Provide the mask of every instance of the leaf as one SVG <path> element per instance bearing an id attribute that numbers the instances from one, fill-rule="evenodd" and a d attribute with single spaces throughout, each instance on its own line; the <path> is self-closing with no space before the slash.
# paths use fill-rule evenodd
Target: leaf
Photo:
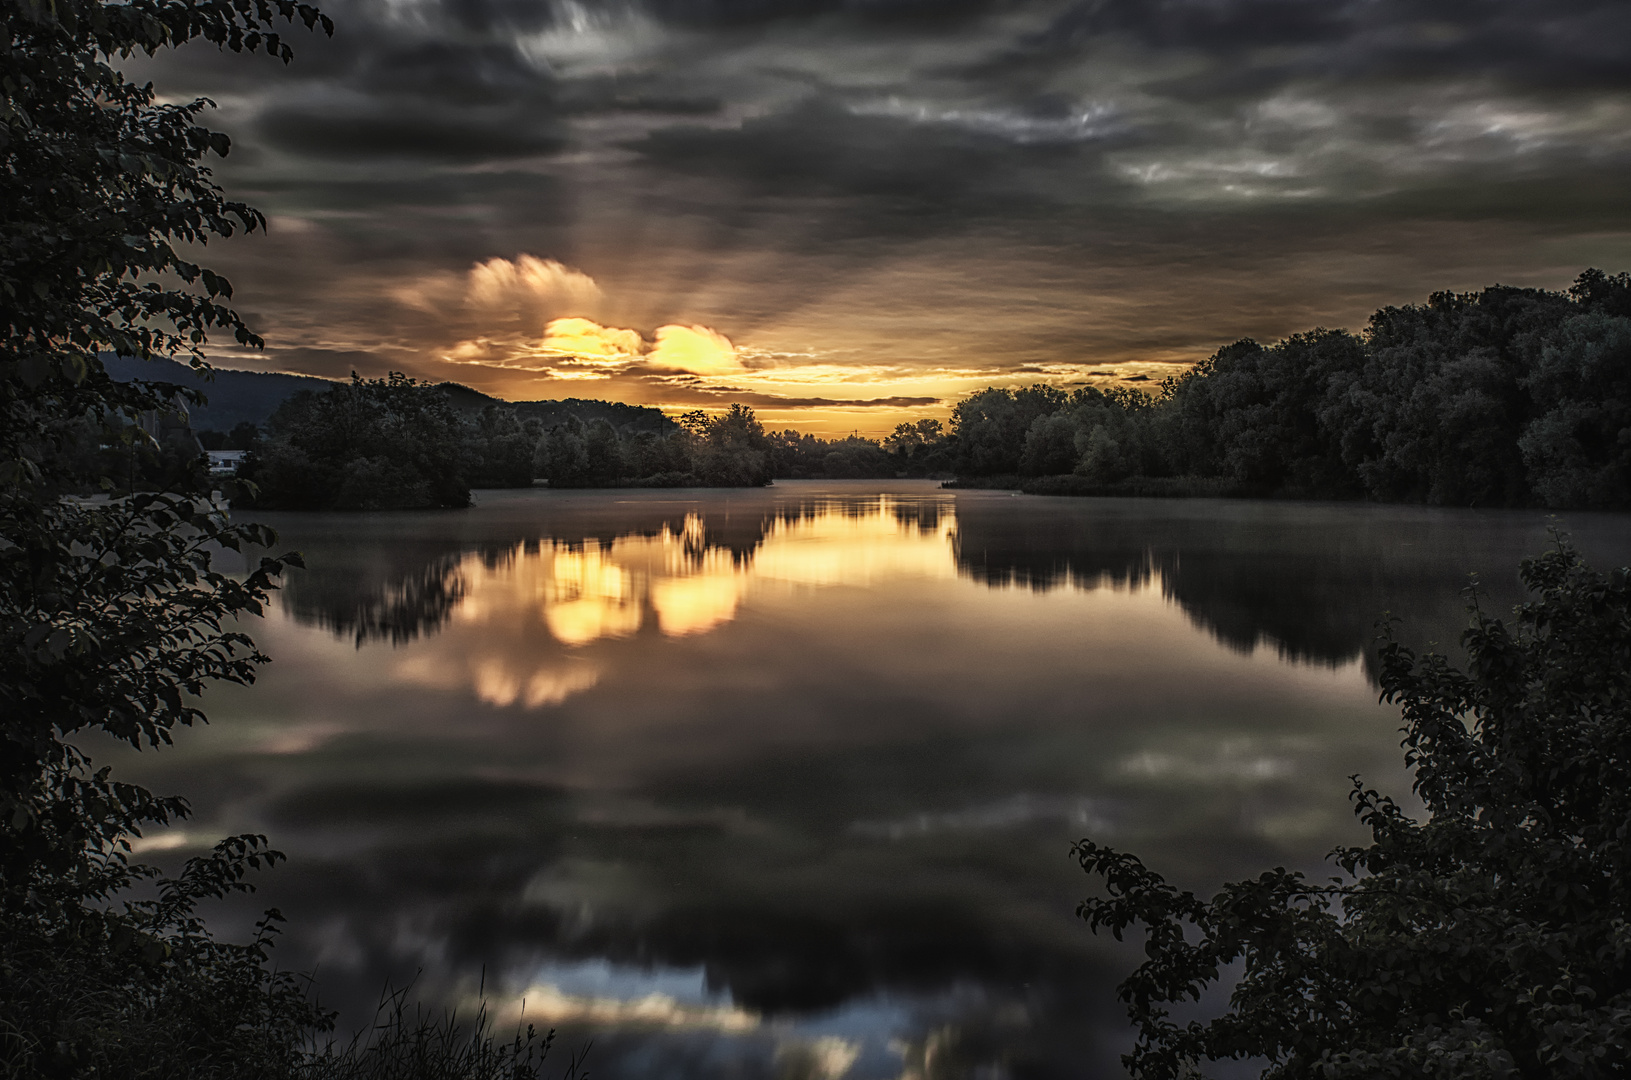
<path id="1" fill-rule="evenodd" d="M 53 366 L 48 358 L 38 353 L 30 353 L 24 354 L 17 366 L 19 376 L 26 386 L 32 389 L 39 387 L 52 373 Z"/>

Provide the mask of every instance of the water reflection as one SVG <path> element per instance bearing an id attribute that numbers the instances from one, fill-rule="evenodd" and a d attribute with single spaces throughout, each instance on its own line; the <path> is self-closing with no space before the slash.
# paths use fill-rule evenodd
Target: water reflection
<path id="1" fill-rule="evenodd" d="M 310 594 L 296 596 L 293 612 L 360 644 L 374 638 L 402 645 L 423 634 L 451 628 L 451 640 L 434 650 L 406 653 L 393 664 L 396 677 L 405 683 L 446 690 L 469 685 L 478 700 L 497 707 L 543 708 L 597 684 L 605 665 L 584 657 L 582 646 L 632 636 L 647 628 L 669 638 L 705 634 L 734 618 L 745 599 L 766 586 L 866 586 L 878 580 L 902 576 L 947 577 L 955 573 L 948 556 L 952 514 L 882 499 L 859 505 L 789 508 L 758 521 L 753 544 L 718 543 L 700 514 L 687 514 L 677 526 L 626 534 L 594 545 L 548 538 L 471 552 L 458 559 L 441 554 L 427 567 L 380 586 L 377 594 L 330 596 L 328 610 L 312 607 Z M 435 602 L 415 606 L 409 597 L 433 597 Z"/>
<path id="2" fill-rule="evenodd" d="M 990 493 L 936 494 L 916 493 L 843 498 L 801 493 L 698 511 L 633 500 L 624 508 L 622 529 L 597 528 L 587 536 L 575 519 L 553 535 L 475 542 L 450 536 L 442 547 L 417 536 L 411 544 L 319 551 L 311 571 L 292 580 L 286 603 L 295 616 L 356 640 L 402 644 L 454 620 L 515 622 L 522 610 L 537 612 L 555 641 L 570 646 L 635 634 L 648 623 L 668 637 L 705 633 L 734 618 L 746 595 L 765 581 L 861 586 L 900 572 L 941 579 L 954 572 L 990 587 L 1036 590 L 1156 587 L 1218 641 L 1244 653 L 1267 646 L 1286 659 L 1340 665 L 1371 653 L 1383 613 L 1397 616 L 1410 643 L 1453 648 L 1464 623 L 1463 590 L 1473 572 L 1498 607 L 1517 600 L 1516 559 L 1540 551 L 1549 519 L 1522 513 L 1483 514 L 1474 528 L 1467 513 L 1410 508 L 1211 501 L 1013 499 Z M 1580 515 L 1571 522 L 1586 555 L 1611 557 L 1625 532 L 1615 515 Z M 487 674 L 493 697 L 544 704 L 560 700 L 553 673 L 534 686 L 532 674 Z"/>
<path id="3" fill-rule="evenodd" d="M 264 831 L 292 856 L 255 900 L 291 915 L 283 963 L 319 967 L 331 1003 L 364 1017 L 382 979 L 418 977 L 427 997 L 466 1002 L 484 979 L 497 1008 L 595 1037 L 594 1072 L 606 1077 L 823 1076 L 878 1080 L 939 1075 L 1114 1077 L 1125 1030 L 1111 987 L 1132 958 L 1087 935 L 1071 914 L 1085 884 L 1065 852 L 1085 832 L 1141 851 L 1180 882 L 1200 888 L 1274 864 L 1318 868 L 1324 850 L 1355 838 L 1344 791 L 1353 771 L 1399 791 L 1396 719 L 1378 707 L 1361 658 L 1376 613 L 1390 607 L 1443 641 L 1460 627 L 1456 589 L 1473 568 L 1504 589 L 1517 558 L 1544 543 L 1544 518 L 1360 507 L 1029 499 L 932 487 L 806 484 L 755 492 L 491 493 L 471 513 L 279 517 L 273 522 L 310 563 L 255 635 L 275 660 L 255 689 L 216 694 L 211 727 L 130 766 L 156 788 L 188 794 L 200 812 L 173 854 L 227 832 Z M 1630 556 L 1623 517 L 1571 523 L 1599 561 Z"/>
<path id="4" fill-rule="evenodd" d="M 816 585 L 866 585 L 879 576 L 903 572 L 944 576 L 952 572 L 948 559 L 954 516 L 951 497 L 880 496 L 861 500 L 820 498 L 725 515 L 636 509 L 623 530 L 608 534 L 518 538 L 512 542 L 467 544 L 450 536 L 443 547 L 422 540 L 399 548 L 329 548 L 321 538 L 293 536 L 318 545 L 309 571 L 291 579 L 284 604 L 298 617 L 364 643 L 377 640 L 400 644 L 441 628 L 450 618 L 470 622 L 514 617 L 520 609 L 538 612 L 553 637 L 567 646 L 635 634 L 648 619 L 669 636 L 703 633 L 734 617 L 743 596 L 757 580 Z"/>

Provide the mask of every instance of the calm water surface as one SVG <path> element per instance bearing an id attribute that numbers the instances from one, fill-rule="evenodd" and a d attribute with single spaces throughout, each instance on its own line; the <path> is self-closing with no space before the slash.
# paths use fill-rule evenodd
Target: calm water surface
<path id="1" fill-rule="evenodd" d="M 1128 1034 L 1112 988 L 1138 954 L 1090 935 L 1073 910 L 1090 885 L 1069 857 L 1070 841 L 1087 835 L 1138 851 L 1170 878 L 1200 889 L 1277 864 L 1319 870 L 1325 850 L 1361 838 L 1345 802 L 1349 773 L 1405 794 L 1393 711 L 1378 705 L 1367 650 L 1384 609 L 1400 616 L 1411 641 L 1455 641 L 1467 571 L 1480 571 L 1496 605 L 1514 602 L 1516 562 L 1547 543 L 1544 515 L 1281 503 L 1053 499 L 942 490 L 930 482 L 781 483 L 765 491 L 489 492 L 468 513 L 265 516 L 309 562 L 253 634 L 274 660 L 254 689 L 211 692 L 211 724 L 164 753 L 128 758 L 128 774 L 193 799 L 198 815 L 184 830 L 150 838 L 150 856 L 172 860 L 229 832 L 264 831 L 289 855 L 253 900 L 290 916 L 280 962 L 318 970 L 324 999 L 362 1023 L 386 980 L 409 981 L 430 1001 L 471 1002 L 482 984 L 499 1015 L 560 1028 L 567 1046 L 592 1038 L 591 1071 L 600 1078 L 1116 1076 Z M 1580 514 L 1564 522 L 1595 561 L 1631 562 L 1631 518 Z"/>

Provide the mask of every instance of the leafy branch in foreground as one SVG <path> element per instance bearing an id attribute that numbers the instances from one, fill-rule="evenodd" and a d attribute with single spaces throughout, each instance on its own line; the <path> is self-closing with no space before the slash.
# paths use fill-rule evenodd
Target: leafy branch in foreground
<path id="1" fill-rule="evenodd" d="M 194 699 L 212 681 L 249 682 L 264 658 L 232 621 L 261 609 L 289 557 L 265 560 L 241 579 L 212 569 L 210 553 L 271 543 L 269 531 L 231 523 L 217 505 L 186 495 L 136 491 L 121 499 L 77 497 L 116 488 L 104 455 L 81 453 L 84 446 L 127 444 L 146 437 L 139 420 L 174 409 L 177 388 L 154 382 L 113 383 L 98 357 L 109 350 L 143 358 L 184 355 L 203 370 L 200 348 L 211 331 L 259 344 L 230 307 L 231 283 L 179 255 L 178 248 L 261 226 L 260 214 L 223 196 L 202 161 L 229 148 L 225 137 L 197 123 L 208 102 L 169 104 L 118 72 L 119 60 L 195 39 L 288 59 L 274 22 L 330 26 L 312 7 L 283 0 L 0 0 L 8 37 L 0 52 L 0 656 L 0 1070 L 7 1076 L 273 1076 L 295 1062 L 301 1033 L 325 1022 L 300 985 L 268 967 L 275 912 L 247 945 L 215 941 L 194 913 L 198 901 L 246 889 L 245 873 L 278 859 L 258 836 L 230 837 L 171 880 L 130 861 L 131 839 L 187 815 L 187 804 L 115 780 L 86 757 L 84 738 L 99 732 L 138 747 L 167 744 L 174 728 L 203 720 Z M 146 883 L 152 895 L 135 899 L 130 887 Z"/>
<path id="2" fill-rule="evenodd" d="M 1199 1076 L 1202 1062 L 1255 1058 L 1268 1078 L 1486 1077 L 1622 1077 L 1631 1074 L 1631 591 L 1626 570 L 1595 573 L 1561 540 L 1554 551 L 1522 564 L 1523 580 L 1534 596 L 1509 623 L 1472 608 L 1473 624 L 1464 636 L 1468 671 L 1389 642 L 1382 651 L 1383 700 L 1402 707 L 1405 755 L 1428 816 L 1419 822 L 1355 777 L 1355 812 L 1373 834 L 1371 844 L 1332 852 L 1344 875 L 1321 885 L 1282 868 L 1225 887 L 1209 902 L 1172 887 L 1135 857 L 1083 840 L 1074 851 L 1085 871 L 1103 876 L 1108 895 L 1083 901 L 1079 913 L 1096 930 L 1144 929 L 1146 961 L 1119 988 L 1139 1035 L 1125 1062 L 1136 1080 Z M 1226 1013 L 1212 1020 L 1178 1023 L 1171 1006 L 1197 1001 L 1238 972 Z"/>
<path id="3" fill-rule="evenodd" d="M 198 123 L 208 101 L 171 104 L 119 73 L 120 60 L 197 40 L 288 60 L 291 52 L 274 27 L 287 23 L 332 32 L 332 24 L 311 5 L 283 0 L 0 0 L 8 38 L 0 48 L 0 1078 L 274 1078 L 366 1076 L 369 1061 L 393 1061 L 391 1076 L 521 1080 L 535 1075 L 543 1047 L 498 1041 L 480 1024 L 464 1056 L 415 1056 L 428 1069 L 414 1074 L 377 1049 L 433 1047 L 432 1032 L 460 1032 L 457 1023 L 406 1025 L 340 1049 L 316 1043 L 332 1025 L 300 980 L 270 966 L 279 914 L 269 911 L 247 944 L 218 941 L 196 913 L 199 902 L 249 890 L 248 874 L 282 859 L 260 836 L 228 837 L 170 879 L 132 861 L 132 840 L 187 816 L 187 803 L 118 781 L 89 760 L 86 741 L 101 734 L 140 748 L 167 745 L 176 729 L 204 721 L 196 697 L 214 682 L 250 683 L 265 658 L 236 622 L 261 612 L 290 557 L 264 558 L 242 577 L 215 570 L 211 554 L 265 547 L 275 540 L 266 528 L 232 523 L 216 503 L 193 496 L 138 488 L 108 475 L 109 447 L 132 447 L 190 392 L 158 381 L 114 382 L 99 358 L 110 351 L 142 359 L 184 356 L 202 373 L 206 336 L 223 333 L 252 348 L 261 343 L 229 306 L 231 283 L 180 255 L 180 248 L 263 226 L 260 213 L 223 195 L 203 161 L 230 148 L 225 136 Z"/>

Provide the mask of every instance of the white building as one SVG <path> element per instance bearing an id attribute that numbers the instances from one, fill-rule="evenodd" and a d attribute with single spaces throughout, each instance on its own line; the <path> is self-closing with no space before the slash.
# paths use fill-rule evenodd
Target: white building
<path id="1" fill-rule="evenodd" d="M 248 450 L 211 450 L 207 452 L 209 463 L 209 472 L 211 476 L 224 476 L 235 475 L 248 454 Z"/>

